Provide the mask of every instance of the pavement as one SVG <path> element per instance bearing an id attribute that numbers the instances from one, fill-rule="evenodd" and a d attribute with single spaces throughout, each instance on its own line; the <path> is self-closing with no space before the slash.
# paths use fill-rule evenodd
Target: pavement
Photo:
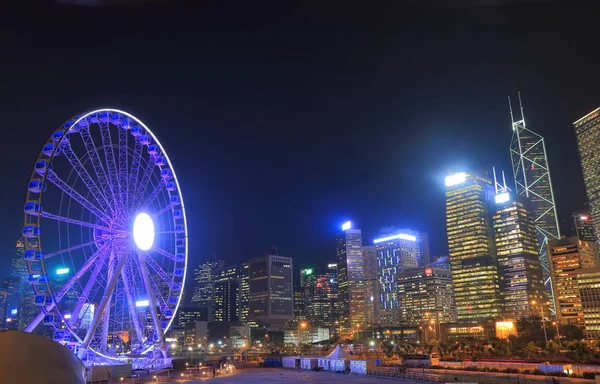
<path id="1" fill-rule="evenodd" d="M 369 376 L 346 374 L 339 374 L 328 372 L 324 372 L 302 371 L 290 369 L 272 368 L 261 368 L 259 369 L 241 369 L 230 375 L 218 378 L 211 378 L 207 380 L 201 380 L 183 381 L 183 383 L 194 384 L 238 384 L 242 383 L 247 384 L 266 384 L 270 383 L 301 384 L 305 383 L 350 384 L 370 384 L 377 382 L 384 384 L 392 382 L 406 384 L 424 384 L 424 381 L 408 380 L 403 380 L 397 379 L 392 381 Z"/>

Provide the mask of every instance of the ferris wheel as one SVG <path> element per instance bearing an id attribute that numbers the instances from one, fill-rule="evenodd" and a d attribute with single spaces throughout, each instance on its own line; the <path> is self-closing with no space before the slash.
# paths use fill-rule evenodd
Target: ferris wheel
<path id="1" fill-rule="evenodd" d="M 23 232 L 29 282 L 32 286 L 40 313 L 24 330 L 31 332 L 43 325 L 56 341 L 65 345 L 83 359 L 120 359 L 138 356 L 150 356 L 158 349 L 166 356 L 165 333 L 172 323 L 181 300 L 186 273 L 188 250 L 186 216 L 182 197 L 175 171 L 163 147 L 148 127 L 131 114 L 116 109 L 101 109 L 73 117 L 53 132 L 38 156 L 28 185 Z"/>

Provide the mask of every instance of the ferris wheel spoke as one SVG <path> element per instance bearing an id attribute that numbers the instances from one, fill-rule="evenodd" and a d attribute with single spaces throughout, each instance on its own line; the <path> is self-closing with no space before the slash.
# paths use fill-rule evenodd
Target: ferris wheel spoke
<path id="1" fill-rule="evenodd" d="M 166 313 L 169 308 L 169 307 L 161 293 L 160 287 L 159 287 L 154 279 L 151 279 L 151 283 L 154 290 L 154 292 L 158 292 L 155 298 L 161 311 L 162 316 L 165 316 Z"/>
<path id="2" fill-rule="evenodd" d="M 109 188 L 109 192 L 115 202 L 115 194 L 113 185 L 109 181 L 100 158 L 97 151 L 97 148 L 91 135 L 90 136 L 89 127 L 86 128 L 80 130 L 80 134 L 86 147 L 86 151 L 89 157 L 92 162 L 92 166 L 98 178 L 100 185 L 106 187 L 104 188 Z M 107 208 L 114 212 L 116 208 L 112 205 L 108 204 Z M 106 191 L 104 194 L 107 195 Z"/>
<path id="3" fill-rule="evenodd" d="M 105 264 L 108 258 L 109 252 L 108 253 L 109 248 L 107 247 L 103 249 L 102 256 L 98 261 L 95 266 L 84 287 L 79 297 L 75 307 L 71 314 L 71 326 L 79 321 L 79 315 L 82 308 L 84 304 L 90 302 L 89 296 L 93 286 L 97 283 L 97 279 Z"/>
<path id="4" fill-rule="evenodd" d="M 110 127 L 108 123 L 100 123 L 100 129 L 107 172 L 109 181 L 111 184 L 111 191 L 113 192 L 114 204 L 121 208 L 123 207 L 122 194 L 120 190 L 120 184 L 118 178 L 118 174 L 111 134 L 110 133 Z"/>
<path id="5" fill-rule="evenodd" d="M 48 259 L 55 256 L 67 253 L 89 246 L 100 243 L 102 243 L 106 240 L 93 240 L 88 242 L 74 246 L 67 248 L 54 252 L 42 255 L 44 259 Z"/>
<path id="6" fill-rule="evenodd" d="M 54 296 L 54 301 L 48 306 L 43 308 L 37 316 L 25 329 L 26 332 L 31 332 L 41 321 L 46 313 L 52 310 L 62 299 L 68 291 L 88 270 L 95 263 L 98 258 L 102 253 L 103 248 L 92 255 L 76 273 L 58 290 Z"/>
<path id="7" fill-rule="evenodd" d="M 42 211 L 41 216 L 45 218 L 63 222 L 73 224 L 84 227 L 87 227 L 104 231 L 111 233 L 127 233 L 124 231 L 120 231 L 107 227 L 94 224 L 87 222 L 77 220 L 49 213 L 49 212 Z"/>
<path id="8" fill-rule="evenodd" d="M 177 262 L 182 261 L 177 259 L 176 255 L 173 254 L 157 246 L 153 246 L 155 247 L 152 247 L 152 250 L 170 259 L 175 262 Z"/>
<path id="9" fill-rule="evenodd" d="M 143 204 L 142 202 L 141 207 L 146 208 L 150 206 L 150 205 L 159 194 L 164 188 L 167 182 L 163 177 L 160 182 L 156 185 L 153 191 L 145 198 Z"/>
<path id="10" fill-rule="evenodd" d="M 135 141 L 133 158 L 132 159 L 132 166 L 129 173 L 128 177 L 129 183 L 129 197 L 133 204 L 136 194 L 136 189 L 138 182 L 140 166 L 142 157 L 142 153 L 144 146 L 138 138 Z"/>
<path id="11" fill-rule="evenodd" d="M 146 189 L 151 179 L 155 164 L 155 161 L 153 157 L 150 157 L 147 164 L 141 179 L 138 184 L 133 202 L 134 206 L 139 206 L 143 198 Z"/>
<path id="12" fill-rule="evenodd" d="M 166 284 L 170 286 L 172 282 L 172 277 L 171 279 L 168 275 L 158 264 L 149 254 L 146 254 L 146 256 L 144 259 L 148 264 L 154 271 Z"/>
<path id="13" fill-rule="evenodd" d="M 158 341 L 159 341 L 160 349 L 164 354 L 166 351 L 164 340 L 164 336 L 157 312 L 155 302 L 154 303 L 155 298 L 152 292 L 150 280 L 145 262 L 144 263 L 145 256 L 140 252 L 138 252 L 138 261 L 142 278 L 149 303 L 149 305 L 153 323 Z"/>
<path id="14" fill-rule="evenodd" d="M 119 142 L 119 178 L 121 197 L 125 208 L 129 207 L 129 181 L 128 177 L 129 173 L 128 158 L 129 151 L 128 150 L 128 133 L 125 128 L 121 128 L 118 130 Z"/>
<path id="15" fill-rule="evenodd" d="M 124 264 L 129 256 L 129 253 L 125 252 L 121 257 L 118 262 L 116 269 L 113 273 L 110 279 L 107 283 L 102 299 L 100 303 L 86 335 L 82 343 L 82 350 L 80 353 L 80 358 L 83 350 L 87 349 L 96 331 L 98 325 L 100 321 L 104 314 L 105 309 L 108 302 L 113 293 L 119 276 Z"/>
<path id="16" fill-rule="evenodd" d="M 108 337 L 108 333 L 110 322 L 111 303 L 113 299 L 112 293 L 108 298 L 104 312 L 102 314 L 102 323 L 101 334 L 100 343 L 101 341 L 100 349 L 102 352 L 106 352 L 107 341 Z M 108 265 L 108 276 L 107 281 L 111 280 L 114 273 L 115 266 L 115 262 L 117 257 L 117 251 L 115 246 L 113 246 L 110 252 L 109 260 Z"/>
<path id="17" fill-rule="evenodd" d="M 140 323 L 135 304 L 135 299 L 133 295 L 134 290 L 131 286 L 129 277 L 131 276 L 133 280 L 133 275 L 130 270 L 130 265 L 128 264 L 124 266 L 124 267 L 121 273 L 128 307 L 130 315 L 130 317 L 132 320 L 138 341 L 142 344 L 144 334 L 142 330 L 143 329 Z"/>
<path id="18" fill-rule="evenodd" d="M 163 214 L 164 213 L 169 211 L 176 205 L 174 204 L 170 204 L 168 205 L 156 212 L 155 211 L 152 215 L 151 214 L 152 218 L 156 218 Z"/>
<path id="19" fill-rule="evenodd" d="M 77 173 L 80 178 L 94 197 L 98 205 L 111 208 L 108 200 L 102 191 L 97 185 L 91 177 L 79 158 L 74 152 L 71 146 L 69 141 L 65 141 L 65 144 L 61 145 L 61 150 L 65 157 L 70 163 L 73 168 Z"/>
<path id="20" fill-rule="evenodd" d="M 110 221 L 106 214 L 102 210 L 91 203 L 82 196 L 69 185 L 65 182 L 57 175 L 53 171 L 49 170 L 46 175 L 46 179 L 51 182 L 65 193 L 75 200 L 83 207 L 89 211 L 97 217 L 107 223 Z"/>

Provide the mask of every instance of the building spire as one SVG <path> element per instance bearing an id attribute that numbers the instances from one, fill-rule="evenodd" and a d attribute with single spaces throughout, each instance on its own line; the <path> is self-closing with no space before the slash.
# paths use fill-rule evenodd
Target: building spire
<path id="1" fill-rule="evenodd" d="M 519 90 L 518 95 L 519 102 L 521 113 L 523 125 L 526 129 L 526 125 L 524 117 L 524 111 L 522 103 L 520 91 Z"/>

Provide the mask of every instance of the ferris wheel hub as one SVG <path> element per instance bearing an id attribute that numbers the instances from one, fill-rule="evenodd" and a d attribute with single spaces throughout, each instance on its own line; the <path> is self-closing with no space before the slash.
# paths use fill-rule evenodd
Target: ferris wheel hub
<path id="1" fill-rule="evenodd" d="M 133 235 L 134 241 L 136 245 L 140 250 L 145 251 L 149 250 L 152 246 L 154 242 L 155 231 L 154 230 L 154 224 L 151 217 L 146 213 L 141 212 L 137 215 L 134 221 L 133 228 Z"/>

